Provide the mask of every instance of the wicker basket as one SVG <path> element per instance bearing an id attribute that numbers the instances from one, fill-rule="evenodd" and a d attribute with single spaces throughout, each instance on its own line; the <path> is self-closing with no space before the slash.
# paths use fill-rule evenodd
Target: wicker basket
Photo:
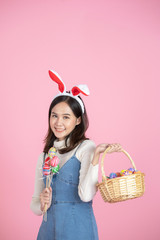
<path id="1" fill-rule="evenodd" d="M 101 162 L 102 180 L 102 182 L 97 184 L 97 186 L 100 191 L 102 197 L 105 202 L 113 203 L 118 202 L 119 202 L 139 197 L 143 195 L 145 190 L 144 181 L 144 174 L 142 173 L 136 173 L 131 175 L 118 177 L 111 179 L 107 179 L 105 175 L 104 168 L 104 161 L 106 154 L 110 151 L 111 147 L 108 147 L 103 154 Z M 131 162 L 134 169 L 136 170 L 136 167 L 133 161 L 130 156 L 125 150 L 122 149 L 117 151 L 122 152 L 129 158 Z M 114 151 L 114 148 L 112 152 L 116 152 L 117 150 Z"/>

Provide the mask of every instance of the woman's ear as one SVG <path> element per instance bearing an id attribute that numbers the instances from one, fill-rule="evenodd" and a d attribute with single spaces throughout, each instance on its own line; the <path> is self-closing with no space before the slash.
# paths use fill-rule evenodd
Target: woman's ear
<path id="1" fill-rule="evenodd" d="M 77 117 L 77 121 L 76 125 L 79 125 L 81 122 L 81 117 L 79 117 L 78 119 Z"/>

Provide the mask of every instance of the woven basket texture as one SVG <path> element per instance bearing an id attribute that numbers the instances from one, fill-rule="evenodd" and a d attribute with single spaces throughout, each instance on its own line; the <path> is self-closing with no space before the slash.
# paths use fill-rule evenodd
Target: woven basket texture
<path id="1" fill-rule="evenodd" d="M 123 201 L 140 197 L 144 194 L 145 189 L 144 178 L 144 173 L 138 172 L 131 175 L 118 177 L 111 179 L 107 179 L 105 175 L 104 168 L 104 161 L 106 154 L 110 151 L 110 147 L 108 147 L 105 151 L 102 157 L 101 164 L 102 178 L 102 182 L 97 184 L 97 186 L 104 201 L 105 202 L 114 203 Z M 132 159 L 128 153 L 124 150 L 120 148 L 119 152 L 123 152 L 130 160 L 134 169 L 136 170 L 136 167 Z M 114 152 L 114 149 L 112 149 L 112 152 Z M 116 152 L 116 148 L 115 146 L 115 150 Z"/>

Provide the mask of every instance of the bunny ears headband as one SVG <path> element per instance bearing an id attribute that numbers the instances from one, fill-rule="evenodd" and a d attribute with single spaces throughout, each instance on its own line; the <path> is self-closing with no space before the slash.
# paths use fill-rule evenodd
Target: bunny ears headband
<path id="1" fill-rule="evenodd" d="M 88 96 L 90 93 L 88 88 L 87 85 L 81 85 L 83 84 L 75 86 L 72 88 L 70 93 L 66 92 L 66 87 L 60 76 L 54 71 L 53 70 L 49 70 L 49 75 L 52 80 L 58 84 L 58 88 L 60 92 L 59 94 L 55 96 L 53 100 L 59 96 L 68 96 L 73 98 L 80 104 L 82 111 L 83 114 L 84 112 L 84 105 L 80 98 L 77 96 L 81 93 L 86 96 Z"/>

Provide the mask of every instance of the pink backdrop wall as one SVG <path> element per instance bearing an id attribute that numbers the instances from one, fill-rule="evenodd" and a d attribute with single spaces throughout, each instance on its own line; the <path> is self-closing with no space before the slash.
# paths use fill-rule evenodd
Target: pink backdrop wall
<path id="1" fill-rule="evenodd" d="M 34 178 L 36 162 L 43 146 L 43 140 L 46 133 L 48 108 L 53 96 L 57 93 L 57 88 L 48 77 L 48 69 L 54 69 L 61 75 L 69 90 L 74 84 L 85 83 L 89 86 L 91 94 L 88 98 L 84 97 L 90 121 L 90 127 L 88 131 L 88 137 L 92 138 L 97 144 L 104 142 L 119 142 L 131 155 L 138 169 L 146 174 L 145 180 L 146 188 L 145 195 L 141 198 L 116 204 L 108 204 L 103 202 L 98 192 L 93 203 L 98 225 L 100 240 L 110 239 L 115 240 L 129 239 L 156 240 L 160 239 L 159 221 L 160 207 L 160 189 L 159 185 L 160 165 L 159 141 L 160 129 L 159 125 L 160 119 L 159 107 L 160 99 L 160 71 L 160 2 L 152 0 L 138 0 L 130 1 L 115 0 L 111 1 L 103 0 L 96 1 L 90 0 L 73 1 L 73 0 L 32 1 L 0 0 L 0 54 L 1 60 L 0 67 L 1 79 L 0 83 L 1 113 L 0 135 L 1 187 L 0 204 L 1 208 L 0 221 L 0 239 L 6 240 L 13 239 L 35 239 L 41 221 L 41 217 L 36 216 L 31 212 L 29 207 L 34 188 Z M 106 173 L 109 173 L 112 168 L 117 171 L 130 166 L 129 160 L 121 154 L 112 154 L 106 159 L 105 164 Z M 99 178 L 101 182 L 101 172 Z"/>

